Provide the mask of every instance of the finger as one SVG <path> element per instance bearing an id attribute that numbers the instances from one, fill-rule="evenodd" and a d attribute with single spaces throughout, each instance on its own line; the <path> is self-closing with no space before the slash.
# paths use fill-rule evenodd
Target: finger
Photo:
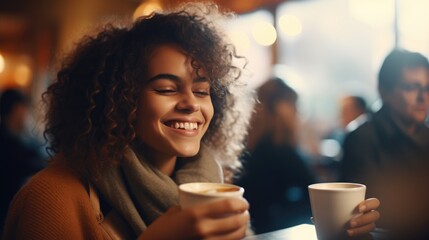
<path id="1" fill-rule="evenodd" d="M 212 218 L 224 218 L 225 216 L 226 215 L 242 213 L 248 210 L 249 206 L 248 202 L 243 198 L 230 198 L 228 199 L 224 199 L 217 201 L 211 202 L 207 204 L 196 206 L 196 210 L 200 214 L 202 214 L 200 216 Z"/>
<path id="2" fill-rule="evenodd" d="M 359 212 L 363 213 L 368 212 L 372 210 L 373 210 L 377 209 L 380 205 L 380 201 L 376 198 L 370 198 L 365 200 L 359 204 Z"/>
<path id="3" fill-rule="evenodd" d="M 243 226 L 235 231 L 222 235 L 215 236 L 205 239 L 208 240 L 237 240 L 242 239 L 246 236 L 247 226 L 248 225 L 244 226 Z"/>
<path id="4" fill-rule="evenodd" d="M 370 212 L 366 213 L 354 218 L 350 221 L 350 226 L 351 228 L 355 228 L 373 223 L 379 219 L 380 215 L 378 211 L 373 210 Z"/>
<path id="5" fill-rule="evenodd" d="M 247 227 L 249 222 L 250 218 L 248 211 L 245 211 L 244 213 L 232 215 L 227 217 L 214 219 L 208 219 L 200 223 L 197 227 L 198 231 L 204 236 L 211 236 L 226 235 L 236 231 L 244 227 Z"/>
<path id="6" fill-rule="evenodd" d="M 371 231 L 375 229 L 375 224 L 373 223 L 366 225 L 356 228 L 346 230 L 349 236 L 354 236 L 366 234 L 370 233 Z"/>

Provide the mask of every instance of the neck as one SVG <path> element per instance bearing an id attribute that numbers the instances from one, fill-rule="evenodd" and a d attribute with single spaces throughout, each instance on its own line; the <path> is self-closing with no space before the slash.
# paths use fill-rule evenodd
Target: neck
<path id="1" fill-rule="evenodd" d="M 161 154 L 157 151 L 144 144 L 139 145 L 141 146 L 135 148 L 137 152 L 143 156 L 148 161 L 157 169 L 164 174 L 168 176 L 172 176 L 173 173 L 176 165 L 177 159 L 177 157 L 175 156 L 170 155 L 166 154 Z"/>
<path id="2" fill-rule="evenodd" d="M 414 135 L 416 132 L 416 124 L 409 124 L 411 125 L 406 125 L 406 131 L 410 134 Z"/>
<path id="3" fill-rule="evenodd" d="M 173 157 L 169 159 L 158 159 L 150 160 L 151 162 L 159 171 L 168 176 L 172 176 L 176 165 L 177 157 Z"/>
<path id="4" fill-rule="evenodd" d="M 392 110 L 390 110 L 391 114 L 390 116 L 393 117 L 394 121 L 401 126 L 401 128 L 407 132 L 409 134 L 414 135 L 416 132 L 417 126 L 420 124 L 410 119 L 394 113 Z"/>

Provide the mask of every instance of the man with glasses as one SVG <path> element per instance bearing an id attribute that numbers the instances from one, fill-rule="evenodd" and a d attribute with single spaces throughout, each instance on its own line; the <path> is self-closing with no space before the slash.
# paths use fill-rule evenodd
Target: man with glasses
<path id="1" fill-rule="evenodd" d="M 429 171 L 429 128 L 424 124 L 428 117 L 429 101 L 429 64 L 427 58 L 419 53 L 399 49 L 395 49 L 387 56 L 382 65 L 378 77 L 378 88 L 383 104 L 382 108 L 366 123 L 347 135 L 344 144 L 341 173 L 343 181 L 361 182 L 367 185 L 367 197 L 378 197 L 381 202 L 381 220 L 378 225 L 385 226 L 395 229 L 401 233 L 412 234 L 427 234 L 427 230 L 422 231 L 425 219 L 429 217 L 429 208 L 427 204 L 429 200 L 428 186 L 429 180 L 426 176 Z"/>

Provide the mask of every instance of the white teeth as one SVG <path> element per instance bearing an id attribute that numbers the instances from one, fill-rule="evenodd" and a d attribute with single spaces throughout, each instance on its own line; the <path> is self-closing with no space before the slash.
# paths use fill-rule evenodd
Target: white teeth
<path id="1" fill-rule="evenodd" d="M 196 130 L 198 127 L 198 123 L 194 122 L 176 122 L 172 123 L 170 127 L 177 129 L 181 129 L 190 130 Z"/>

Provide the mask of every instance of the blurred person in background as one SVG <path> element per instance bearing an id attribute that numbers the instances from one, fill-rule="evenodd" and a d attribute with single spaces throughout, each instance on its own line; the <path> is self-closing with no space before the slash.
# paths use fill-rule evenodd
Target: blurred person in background
<path id="1" fill-rule="evenodd" d="M 321 157 L 319 161 L 319 171 L 323 169 L 326 179 L 330 181 L 337 181 L 339 177 L 339 167 L 343 152 L 342 147 L 344 139 L 347 133 L 354 130 L 368 120 L 370 116 L 370 111 L 368 110 L 366 101 L 363 97 L 356 95 L 347 95 L 340 98 L 339 105 L 339 113 L 340 113 L 338 126 L 334 127 L 330 132 L 321 139 L 320 144 L 320 153 Z"/>
<path id="2" fill-rule="evenodd" d="M 307 187 L 316 181 L 315 177 L 307 164 L 308 163 L 298 149 L 298 137 L 299 121 L 297 109 L 298 94 L 280 78 L 271 78 L 256 90 L 259 102 L 255 107 L 255 111 L 251 121 L 247 147 L 248 153 L 244 154 L 242 174 L 235 182 L 245 188 L 244 196 L 250 203 L 251 224 L 256 233 L 261 233 L 310 222 L 311 212 Z M 356 235 L 370 231 L 374 226 L 374 222 L 378 217 L 378 213 L 370 211 L 378 207 L 378 200 L 373 199 L 362 202 L 368 207 L 365 214 L 358 221 L 360 226 L 354 229 L 349 229 Z"/>
<path id="3" fill-rule="evenodd" d="M 243 176 L 235 182 L 245 188 L 245 197 L 251 205 L 251 210 L 252 227 L 256 233 L 262 233 L 296 225 L 310 220 L 311 214 L 307 188 L 310 184 L 316 182 L 315 177 L 307 165 L 308 161 L 304 159 L 297 146 L 299 122 L 296 103 L 298 98 L 298 94 L 281 79 L 275 78 L 269 80 L 257 89 L 257 93 L 259 102 L 255 109 L 248 138 L 248 153 L 244 155 L 243 164 Z"/>
<path id="4" fill-rule="evenodd" d="M 28 134 L 26 123 L 29 117 L 30 103 L 26 95 L 18 89 L 6 89 L 1 93 L 0 98 L 0 165 L 1 163 L 0 172 L 1 183 L 0 194 L 1 203 L 0 210 L 0 229 L 2 229 L 9 205 L 11 200 L 15 194 L 28 179 L 31 176 L 40 170 L 45 166 L 44 157 L 40 150 L 42 145 L 33 137 Z"/>
<path id="5" fill-rule="evenodd" d="M 394 49 L 385 59 L 381 67 L 378 77 L 378 88 L 383 104 L 382 108 L 372 116 L 370 120 L 348 134 L 344 142 L 344 153 L 342 161 L 341 174 L 341 180 L 363 183 L 367 186 L 367 196 L 379 198 L 382 203 L 381 213 L 382 217 L 379 225 L 386 227 L 408 234 L 406 239 L 413 239 L 410 233 L 422 234 L 426 236 L 418 239 L 429 239 L 427 234 L 428 230 L 420 231 L 422 229 L 427 229 L 429 193 L 429 179 L 426 175 L 429 171 L 429 130 L 425 123 L 429 107 L 429 64 L 427 58 L 421 54 L 401 49 Z"/>
<path id="6" fill-rule="evenodd" d="M 341 126 L 347 133 L 354 130 L 368 120 L 368 111 L 366 102 L 364 98 L 360 96 L 353 95 L 351 96 L 346 96 L 341 99 L 340 106 L 340 112 Z"/>

